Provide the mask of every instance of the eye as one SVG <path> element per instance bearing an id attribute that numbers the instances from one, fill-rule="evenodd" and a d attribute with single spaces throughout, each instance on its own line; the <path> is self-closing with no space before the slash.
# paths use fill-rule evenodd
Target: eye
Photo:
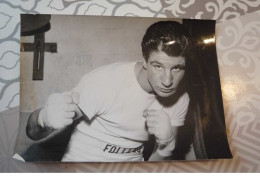
<path id="1" fill-rule="evenodd" d="M 154 65 L 154 68 L 157 70 L 162 70 L 163 67 L 159 65 Z"/>
<path id="2" fill-rule="evenodd" d="M 182 70 L 185 70 L 185 65 L 178 65 L 172 68 L 172 70 L 176 72 L 178 72 Z"/>
<path id="3" fill-rule="evenodd" d="M 178 67 L 174 67 L 172 70 L 176 72 L 179 72 L 181 69 Z"/>

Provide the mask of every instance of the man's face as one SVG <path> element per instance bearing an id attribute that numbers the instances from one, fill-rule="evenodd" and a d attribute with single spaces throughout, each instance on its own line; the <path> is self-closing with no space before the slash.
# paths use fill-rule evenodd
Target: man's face
<path id="1" fill-rule="evenodd" d="M 162 97 L 169 97 L 174 94 L 177 90 L 179 84 L 183 78 L 185 73 L 185 60 L 184 58 L 179 56 L 179 57 L 168 56 L 165 52 L 158 50 L 160 51 L 155 51 L 151 52 L 151 53 L 147 61 L 148 62 L 144 62 L 144 67 L 146 68 L 148 81 L 151 87 L 151 90 L 159 96 Z"/>

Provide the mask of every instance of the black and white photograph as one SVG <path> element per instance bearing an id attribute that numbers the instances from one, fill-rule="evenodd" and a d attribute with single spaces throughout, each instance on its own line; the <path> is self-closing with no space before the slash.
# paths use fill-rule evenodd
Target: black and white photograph
<path id="1" fill-rule="evenodd" d="M 52 161 L 59 162 L 132 162 L 189 161 L 232 158 L 227 137 L 216 49 L 215 20 L 206 20 L 163 18 L 57 15 L 35 14 L 21 14 L 20 82 L 20 123 L 16 146 L 16 158 L 26 162 Z"/>

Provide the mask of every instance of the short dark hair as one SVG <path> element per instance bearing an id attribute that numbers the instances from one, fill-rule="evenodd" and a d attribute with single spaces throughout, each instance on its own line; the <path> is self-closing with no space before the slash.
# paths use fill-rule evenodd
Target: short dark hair
<path id="1" fill-rule="evenodd" d="M 189 42 L 189 38 L 183 27 L 180 23 L 173 21 L 161 21 L 153 24 L 147 29 L 142 41 L 142 51 L 144 59 L 147 61 L 151 52 L 154 51 L 158 51 L 159 49 L 166 53 L 169 56 L 179 56 L 186 57 L 186 56 L 188 49 Z"/>

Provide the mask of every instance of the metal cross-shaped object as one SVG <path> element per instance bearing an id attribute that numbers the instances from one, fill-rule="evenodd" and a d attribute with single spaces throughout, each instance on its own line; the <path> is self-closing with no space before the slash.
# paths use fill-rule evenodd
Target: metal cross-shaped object
<path id="1" fill-rule="evenodd" d="M 55 43 L 45 43 L 45 33 L 34 34 L 34 43 L 22 43 L 21 46 L 21 51 L 28 52 L 34 52 L 33 63 L 33 80 L 43 80 L 44 61 L 44 52 L 48 52 L 55 53 L 57 52 L 57 44 Z"/>
<path id="2" fill-rule="evenodd" d="M 57 44 L 55 43 L 45 43 L 45 32 L 47 32 L 50 28 L 50 21 L 49 23 L 51 16 L 49 15 L 36 15 L 24 14 L 26 15 L 21 15 L 21 36 L 30 36 L 34 35 L 34 43 L 21 43 L 21 51 L 28 52 L 34 52 L 33 63 L 33 80 L 43 80 L 44 60 L 44 52 L 48 52 L 55 53 L 57 52 Z"/>

